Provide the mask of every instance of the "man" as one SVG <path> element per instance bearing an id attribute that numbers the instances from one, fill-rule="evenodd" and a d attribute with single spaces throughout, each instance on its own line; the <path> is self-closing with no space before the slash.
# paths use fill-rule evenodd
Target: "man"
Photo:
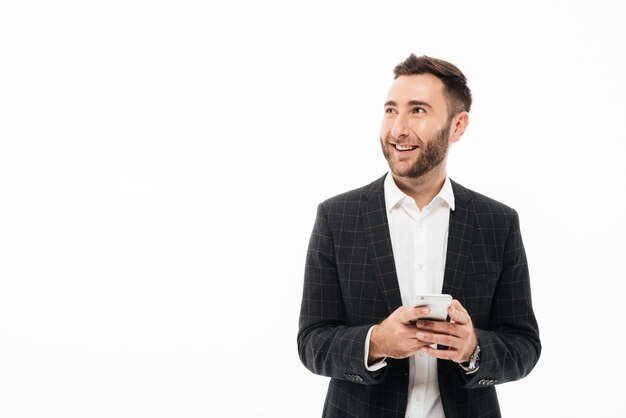
<path id="1" fill-rule="evenodd" d="M 380 135 L 382 150 L 391 172 L 368 185 L 320 203 L 307 255 L 297 347 L 303 364 L 314 373 L 331 377 L 323 413 L 324 417 L 500 417 L 500 412 L 494 385 L 519 379 L 531 372 L 541 352 L 537 322 L 532 309 L 528 270 L 516 211 L 464 187 L 446 177 L 447 149 L 461 138 L 468 124 L 471 96 L 465 77 L 456 66 L 436 58 L 411 56 L 395 68 L 395 77 L 386 100 Z M 416 294 L 451 294 L 454 299 L 448 311 L 448 322 L 425 320 L 429 309 L 415 306 Z"/>

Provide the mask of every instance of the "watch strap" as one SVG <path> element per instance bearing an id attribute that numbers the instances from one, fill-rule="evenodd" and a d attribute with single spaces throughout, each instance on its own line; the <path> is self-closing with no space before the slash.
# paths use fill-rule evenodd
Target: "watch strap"
<path id="1" fill-rule="evenodd" d="M 479 368 L 478 361 L 479 360 L 480 346 L 477 344 L 475 349 L 470 358 L 468 362 L 464 363 L 459 363 L 459 365 L 464 371 L 465 369 L 466 374 L 472 374 L 476 372 Z"/>

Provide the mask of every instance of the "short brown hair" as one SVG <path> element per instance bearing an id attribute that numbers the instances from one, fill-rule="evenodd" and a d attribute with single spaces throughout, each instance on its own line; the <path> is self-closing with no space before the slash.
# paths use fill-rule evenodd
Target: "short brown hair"
<path id="1" fill-rule="evenodd" d="M 412 53 L 405 61 L 397 65 L 394 69 L 394 80 L 400 76 L 405 75 L 432 74 L 441 80 L 445 87 L 445 91 L 448 101 L 448 110 L 450 118 L 461 111 L 470 111 L 472 100 L 471 92 L 467 84 L 467 80 L 464 74 L 454 65 L 446 61 L 426 56 L 418 57 Z"/>

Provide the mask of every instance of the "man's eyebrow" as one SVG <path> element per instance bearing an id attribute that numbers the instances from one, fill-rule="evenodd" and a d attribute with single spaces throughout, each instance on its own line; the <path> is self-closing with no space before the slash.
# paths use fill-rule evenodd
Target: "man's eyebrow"
<path id="1" fill-rule="evenodd" d="M 424 101 L 414 100 L 410 101 L 407 103 L 411 106 L 423 106 L 432 109 L 432 106 L 428 103 Z"/>
<path id="2" fill-rule="evenodd" d="M 412 100 L 407 103 L 408 106 L 420 106 L 427 107 L 431 109 L 432 109 L 432 106 L 428 103 L 424 101 L 416 100 Z M 396 102 L 391 100 L 392 101 L 387 101 L 384 105 L 384 107 L 393 106 L 393 107 L 397 107 L 397 103 Z"/>

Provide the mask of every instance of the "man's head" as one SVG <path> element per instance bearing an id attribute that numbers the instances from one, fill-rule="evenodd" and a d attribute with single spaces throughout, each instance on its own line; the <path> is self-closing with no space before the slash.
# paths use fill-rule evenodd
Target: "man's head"
<path id="1" fill-rule="evenodd" d="M 401 76 L 411 75 L 430 74 L 440 79 L 445 86 L 444 93 L 447 97 L 449 117 L 451 118 L 458 113 L 464 111 L 469 112 L 471 107 L 472 101 L 471 91 L 467 85 L 467 80 L 464 74 L 454 65 L 446 61 L 426 56 L 418 57 L 412 53 L 405 61 L 397 65 L 394 69 L 394 80 Z"/>
<path id="2" fill-rule="evenodd" d="M 450 144 L 459 140 L 464 132 L 468 122 L 468 113 L 472 102 L 471 93 L 466 84 L 466 78 L 456 66 L 444 61 L 428 57 L 417 57 L 413 54 L 406 60 L 394 68 L 394 81 L 389 91 L 385 105 L 385 112 L 381 127 L 380 137 L 382 149 L 391 169 L 395 176 L 417 178 L 434 170 L 445 172 L 445 162 Z"/>

